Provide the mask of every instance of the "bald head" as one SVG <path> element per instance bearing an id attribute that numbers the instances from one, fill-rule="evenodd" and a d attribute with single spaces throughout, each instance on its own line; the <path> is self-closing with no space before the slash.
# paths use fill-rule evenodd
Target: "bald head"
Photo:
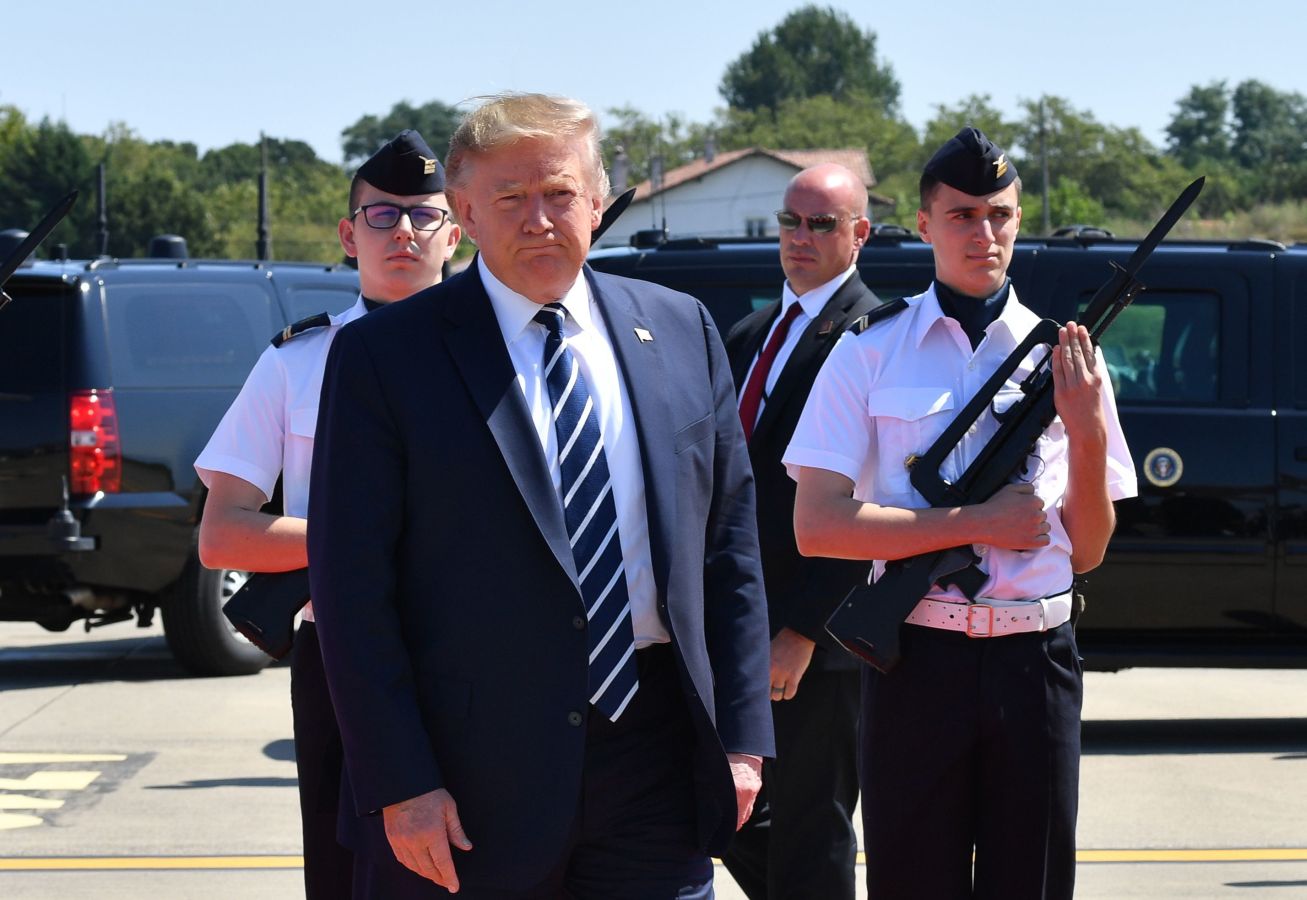
<path id="1" fill-rule="evenodd" d="M 850 169 L 829 162 L 800 171 L 790 182 L 784 194 L 784 211 L 799 217 L 798 225 L 790 230 L 782 226 L 780 233 L 781 262 L 792 290 L 799 296 L 824 284 L 845 272 L 854 262 L 870 231 L 870 223 L 865 214 L 869 199 L 865 185 Z M 830 230 L 822 228 L 832 219 L 836 220 Z M 811 224 L 815 218 L 819 229 L 814 231 Z"/>

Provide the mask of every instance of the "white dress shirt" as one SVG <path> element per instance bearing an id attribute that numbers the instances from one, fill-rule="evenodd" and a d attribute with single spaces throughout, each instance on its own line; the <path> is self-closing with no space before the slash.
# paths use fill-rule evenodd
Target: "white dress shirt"
<path id="1" fill-rule="evenodd" d="M 758 411 L 759 419 L 773 389 L 786 363 L 809 324 L 817 318 L 826 304 L 851 276 L 856 276 L 856 265 L 852 265 L 844 272 L 827 282 L 800 296 L 795 294 L 788 280 L 784 283 L 780 308 L 757 351 L 742 384 L 747 385 L 763 349 L 767 346 L 775 330 L 793 304 L 799 303 L 801 310 L 795 317 L 768 373 Z"/>
<path id="2" fill-rule="evenodd" d="M 640 647 L 671 640 L 657 610 L 656 586 L 652 566 L 645 489 L 640 452 L 628 391 L 614 355 L 609 332 L 584 277 L 580 277 L 559 301 L 568 312 L 563 328 L 565 340 L 576 360 L 598 412 L 604 450 L 610 474 L 636 645 Z M 492 305 L 549 468 L 555 489 L 561 495 L 561 473 L 558 463 L 558 447 L 547 383 L 542 370 L 546 328 L 533 321 L 541 305 L 511 290 L 489 271 L 482 257 L 477 257 L 478 270 Z"/>
<path id="3" fill-rule="evenodd" d="M 854 499 L 899 508 L 923 508 L 930 505 L 911 485 L 906 457 L 925 452 L 1037 322 L 1039 318 L 1018 302 L 1014 289 L 998 319 L 987 327 L 985 337 L 975 351 L 958 323 L 942 314 L 933 288 L 908 300 L 908 308 L 859 334 L 845 333 L 820 371 L 783 460 L 792 478 L 802 466 L 840 473 L 854 482 Z M 978 596 L 996 600 L 1029 600 L 1052 596 L 1071 587 L 1071 543 L 1060 518 L 1068 476 L 1067 445 L 1062 421 L 1056 418 L 1039 440 L 1030 458 L 1028 479 L 1047 509 L 1050 544 L 1037 550 L 1019 551 L 975 545 L 987 578 Z M 954 483 L 998 428 L 993 410 L 1001 411 L 1021 397 L 1018 385 L 1043 354 L 1037 346 L 997 394 L 990 411 L 975 423 L 941 467 L 941 476 Z M 1102 380 L 1101 398 L 1108 432 L 1107 476 L 1109 496 L 1114 500 L 1137 495 L 1135 469 L 1121 429 L 1110 382 L 1099 354 L 1097 364 Z M 932 599 L 967 602 L 957 587 L 927 595 Z M 874 562 L 876 578 L 884 569 L 883 561 Z"/>
<path id="4" fill-rule="evenodd" d="M 309 330 L 276 347 L 265 348 L 242 388 L 194 464 L 201 481 L 209 488 L 214 471 L 232 475 L 254 485 L 270 500 L 279 474 L 283 475 L 283 515 L 307 518 L 310 471 L 321 388 L 328 351 L 341 326 L 362 316 L 368 311 L 360 294 L 355 304 L 343 313 L 332 316 L 330 326 Z M 303 619 L 313 621 L 311 603 L 303 609 Z"/>

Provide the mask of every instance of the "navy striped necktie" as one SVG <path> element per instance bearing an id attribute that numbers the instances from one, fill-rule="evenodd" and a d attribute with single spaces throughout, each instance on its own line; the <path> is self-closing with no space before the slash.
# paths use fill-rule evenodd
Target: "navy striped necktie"
<path id="1" fill-rule="evenodd" d="M 547 329 L 543 357 L 543 370 L 552 406 L 552 418 L 557 438 L 564 516 L 588 618 L 590 703 L 615 722 L 637 691 L 638 683 L 631 612 L 610 475 L 603 446 L 597 407 L 588 391 L 583 374 L 561 331 L 567 312 L 560 303 L 546 303 L 533 319 Z"/>

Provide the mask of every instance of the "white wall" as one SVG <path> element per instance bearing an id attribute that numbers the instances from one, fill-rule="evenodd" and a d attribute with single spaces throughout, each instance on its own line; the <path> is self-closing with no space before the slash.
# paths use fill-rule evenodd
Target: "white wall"
<path id="1" fill-rule="evenodd" d="M 777 229 L 774 212 L 782 206 L 782 196 L 787 183 L 798 172 L 794 167 L 765 156 L 755 155 L 735 162 L 647 199 L 632 203 L 601 240 L 600 246 L 626 245 L 634 231 L 661 227 L 664 217 L 671 236 L 745 236 L 747 219 L 759 218 L 766 222 L 766 235 L 776 235 Z"/>

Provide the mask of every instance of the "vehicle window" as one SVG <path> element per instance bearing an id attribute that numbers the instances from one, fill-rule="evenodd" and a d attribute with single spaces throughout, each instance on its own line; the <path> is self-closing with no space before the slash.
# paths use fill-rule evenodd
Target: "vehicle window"
<path id="1" fill-rule="evenodd" d="M 287 299 L 289 319 L 293 322 L 324 312 L 334 315 L 344 312 L 356 302 L 358 295 L 356 286 L 343 284 L 338 287 L 319 285 L 312 285 L 281 287 Z"/>
<path id="2" fill-rule="evenodd" d="M 27 293 L 10 285 L 8 292 L 13 300 L 0 311 L 0 394 L 22 394 L 43 391 L 59 390 L 62 385 L 61 357 L 62 315 L 63 304 L 60 296 L 48 293 Z"/>
<path id="3" fill-rule="evenodd" d="M 1101 347 L 1117 398 L 1123 401 L 1153 401 L 1207 403 L 1215 402 L 1219 395 L 1219 341 L 1220 301 L 1218 295 L 1209 293 L 1150 292 L 1139 296 L 1116 320 L 1104 336 Z M 1081 310 L 1093 294 L 1086 294 L 1082 299 Z"/>
<path id="4" fill-rule="evenodd" d="M 106 291 L 111 365 L 115 385 L 126 388 L 169 387 L 240 386 L 272 335 L 282 327 L 270 294 L 262 285 L 245 283 L 205 284 L 113 285 Z"/>

